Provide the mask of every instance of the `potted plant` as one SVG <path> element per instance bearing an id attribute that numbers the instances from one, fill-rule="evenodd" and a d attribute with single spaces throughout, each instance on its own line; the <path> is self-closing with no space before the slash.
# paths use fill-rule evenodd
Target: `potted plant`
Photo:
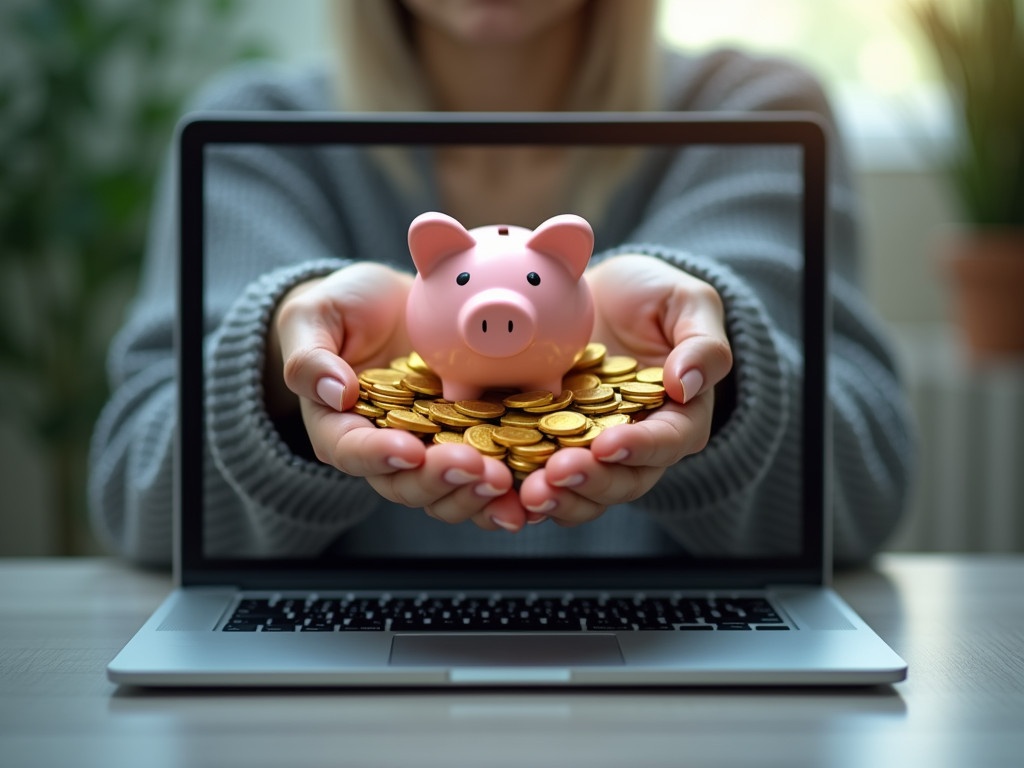
<path id="1" fill-rule="evenodd" d="M 149 204 L 158 168 L 165 157 L 175 121 L 194 85 L 234 59 L 262 51 L 231 32 L 238 1 L 156 0 L 145 3 L 111 3 L 100 0 L 31 0 L 0 3 L 0 48 L 5 56 L 0 75 L 0 386 L 0 426 L 14 433 L 30 455 L 40 455 L 51 496 L 42 510 L 53 523 L 52 553 L 72 554 L 91 550 L 85 523 L 85 469 L 89 438 L 97 415 L 107 395 L 104 360 L 109 341 L 133 290 L 142 255 Z"/>
<path id="2" fill-rule="evenodd" d="M 954 294 L 969 354 L 976 361 L 1024 356 L 1024 6 L 1021 0 L 973 0 L 956 10 L 945 0 L 928 0 L 914 7 L 914 15 L 929 44 L 953 105 L 954 139 L 948 168 L 950 180 L 961 207 L 965 226 L 949 245 Z"/>

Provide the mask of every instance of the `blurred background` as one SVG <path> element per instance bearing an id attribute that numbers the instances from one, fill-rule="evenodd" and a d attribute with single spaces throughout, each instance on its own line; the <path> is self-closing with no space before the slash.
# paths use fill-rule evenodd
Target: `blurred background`
<path id="1" fill-rule="evenodd" d="M 809 64 L 825 81 L 858 176 L 864 211 L 864 280 L 868 295 L 890 328 L 919 422 L 921 459 L 910 510 L 888 548 L 896 550 L 1024 551 L 1024 239 L 1024 3 L 1020 0 L 703 0 L 662 0 L 660 23 L 667 42 L 691 51 L 725 44 L 789 56 Z M 85 555 L 99 551 L 85 523 L 84 461 L 93 422 L 105 398 L 104 354 L 133 290 L 143 246 L 151 189 L 170 145 L 173 126 L 189 96 L 213 74 L 242 59 L 263 56 L 300 68 L 330 58 L 329 0 L 148 0 L 5 0 L 0 6 L 0 555 Z M 995 293 L 981 296 L 981 320 L 973 320 L 959 284 L 964 274 L 969 286 L 992 282 Z M 995 248 L 991 257 L 977 252 L 981 241 Z M 1000 295 L 1009 306 L 1000 316 Z"/>

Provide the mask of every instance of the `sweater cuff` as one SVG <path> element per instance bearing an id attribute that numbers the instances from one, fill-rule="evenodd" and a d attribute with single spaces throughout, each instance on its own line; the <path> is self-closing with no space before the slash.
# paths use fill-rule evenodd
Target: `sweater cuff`
<path id="1" fill-rule="evenodd" d="M 255 515 L 284 515 L 293 523 L 307 529 L 333 528 L 346 521 L 339 520 L 338 494 L 354 484 L 334 468 L 295 454 L 282 437 L 271 420 L 265 406 L 263 380 L 265 349 L 269 324 L 278 303 L 291 288 L 304 281 L 329 274 L 345 266 L 347 261 L 327 259 L 307 262 L 271 272 L 250 284 L 228 311 L 220 327 L 209 342 L 206 358 L 208 388 L 205 399 L 207 437 L 215 466 Z"/>

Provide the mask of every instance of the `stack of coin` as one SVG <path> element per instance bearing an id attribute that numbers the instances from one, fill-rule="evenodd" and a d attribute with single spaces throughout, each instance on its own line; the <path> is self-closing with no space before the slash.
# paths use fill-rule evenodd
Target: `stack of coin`
<path id="1" fill-rule="evenodd" d="M 481 399 L 452 402 L 442 399 L 442 382 L 417 353 L 391 361 L 391 368 L 366 369 L 360 373 L 360 399 L 352 411 L 372 420 L 378 427 L 404 429 L 434 443 L 468 443 L 483 455 L 506 462 L 519 482 L 543 464 L 562 447 L 587 447 L 607 427 L 634 422 L 643 412 L 656 409 L 665 402 L 661 367 L 639 369 L 636 359 L 622 355 L 609 356 L 601 343 L 590 343 L 564 378 L 561 393 L 544 391 L 521 392 L 504 390 L 489 391 Z"/>

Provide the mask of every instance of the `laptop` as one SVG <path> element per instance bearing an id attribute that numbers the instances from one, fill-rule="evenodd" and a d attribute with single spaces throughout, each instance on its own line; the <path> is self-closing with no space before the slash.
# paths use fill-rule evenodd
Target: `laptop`
<path id="1" fill-rule="evenodd" d="M 174 565 L 176 588 L 106 669 L 114 683 L 150 686 L 559 686 L 873 685 L 904 680 L 907 666 L 829 586 L 832 568 L 827 468 L 829 441 L 825 395 L 828 314 L 826 252 L 827 134 L 813 117 L 792 113 L 738 116 L 718 114 L 358 115 L 194 114 L 179 127 L 180 241 L 177 348 L 179 366 Z M 549 522 L 512 533 L 441 524 L 414 509 L 399 513 L 411 525 L 433 525 L 429 537 L 371 536 L 387 511 L 365 510 L 364 520 L 312 555 L 282 556 L 226 545 L 216 505 L 227 503 L 206 443 L 204 343 L 216 320 L 207 280 L 230 222 L 219 221 L 223 207 L 212 202 L 218 172 L 247 153 L 255 163 L 282 150 L 302 159 L 340 194 L 363 195 L 362 180 L 331 173 L 335 160 L 354 157 L 383 169 L 374 177 L 405 185 L 440 152 L 483 147 L 499 152 L 540 149 L 584 159 L 584 173 L 603 166 L 654 178 L 679 157 L 695 165 L 717 156 L 790 164 L 785 177 L 800 185 L 799 204 L 783 219 L 802 258 L 800 297 L 783 323 L 799 337 L 804 365 L 801 403 L 800 492 L 789 504 L 793 535 L 783 541 L 756 537 L 731 552 L 693 546 L 653 524 L 653 543 L 617 541 L 614 524 L 637 509 L 611 507 L 600 520 L 577 528 L 561 528 Z M 598 252 L 627 235 L 604 228 L 599 206 L 639 206 L 641 202 L 607 198 L 590 201 Z M 380 247 L 401 248 L 418 201 L 430 201 L 430 189 L 395 214 L 395 233 L 380 233 Z"/>

